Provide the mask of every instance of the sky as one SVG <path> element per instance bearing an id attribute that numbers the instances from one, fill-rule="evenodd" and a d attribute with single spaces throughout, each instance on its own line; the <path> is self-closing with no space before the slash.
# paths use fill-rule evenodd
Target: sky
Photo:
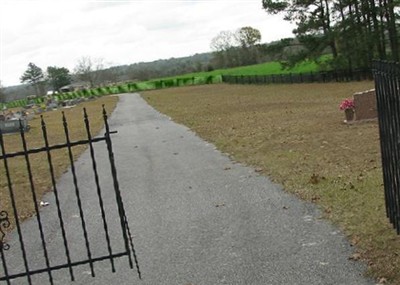
<path id="1" fill-rule="evenodd" d="M 262 42 L 269 42 L 292 36 L 293 25 L 286 21 L 279 15 L 269 15 L 262 8 L 262 0 L 174 0 L 109 0 L 105 1 L 71 0 L 0 0 L 0 82 L 4 86 L 20 85 L 20 78 L 31 61 L 45 71 L 48 66 L 67 67 L 72 73 L 80 58 L 88 56 L 93 59 L 102 59 L 106 67 L 188 56 L 211 51 L 210 42 L 221 31 L 235 31 L 242 27 L 249 26 L 259 30 L 262 36 Z"/>

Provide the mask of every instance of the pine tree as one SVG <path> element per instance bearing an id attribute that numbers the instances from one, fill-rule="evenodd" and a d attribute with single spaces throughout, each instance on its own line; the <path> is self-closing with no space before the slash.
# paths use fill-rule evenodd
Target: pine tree
<path id="1" fill-rule="evenodd" d="M 39 96 L 41 92 L 40 88 L 42 84 L 44 81 L 44 75 L 42 69 L 34 64 L 35 63 L 28 63 L 28 68 L 20 78 L 21 83 L 27 83 L 32 85 L 35 89 L 36 96 Z"/>

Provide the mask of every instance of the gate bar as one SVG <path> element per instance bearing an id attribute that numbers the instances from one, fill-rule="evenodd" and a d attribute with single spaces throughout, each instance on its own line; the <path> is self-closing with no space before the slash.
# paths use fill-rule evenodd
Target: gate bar
<path id="1" fill-rule="evenodd" d="M 398 97 L 395 101 L 396 110 L 394 113 L 396 124 L 394 124 L 396 131 L 397 137 L 393 137 L 393 142 L 395 146 L 396 151 L 395 152 L 395 156 L 396 157 L 392 158 L 393 162 L 396 167 L 397 171 L 395 172 L 396 176 L 395 183 L 396 184 L 395 201 L 394 201 L 397 207 L 396 211 L 395 220 L 394 224 L 395 224 L 397 230 L 397 234 L 400 234 L 400 194 L 399 190 L 400 182 L 400 169 L 398 163 L 400 160 L 400 150 L 399 143 L 400 129 L 399 125 L 400 121 L 399 117 L 400 107 L 400 103 Z M 395 68 L 394 64 L 391 68 L 392 81 L 390 79 L 390 90 L 391 94 L 397 94 L 399 85 L 397 86 L 394 74 L 395 74 Z"/>
<path id="2" fill-rule="evenodd" d="M 0 214 L 0 232 L 1 236 L 0 243 L 0 251 L 3 268 L 5 276 L 8 276 L 8 269 L 5 257 L 4 251 L 9 249 L 9 245 L 8 244 L 4 242 L 3 237 L 4 239 L 5 233 L 3 232 L 3 228 L 7 228 L 10 226 L 10 222 L 8 217 L 8 213 L 5 211 L 1 211 Z M 9 285 L 11 284 L 9 280 L 7 280 L 7 285 Z"/>
<path id="3" fill-rule="evenodd" d="M 23 260 L 26 273 L 27 280 L 30 285 L 32 284 L 31 276 L 30 276 L 28 263 L 22 233 L 18 215 L 18 212 L 15 199 L 14 192 L 12 185 L 8 163 L 7 157 L 3 157 L 5 158 L 3 160 L 5 169 L 9 193 L 13 210 L 14 217 L 16 225 L 19 238 L 19 241 L 22 253 Z M 0 147 L 3 155 L 7 154 L 6 153 L 4 143 L 3 135 L 1 129 L 0 131 Z"/>
<path id="4" fill-rule="evenodd" d="M 386 205 L 388 205 L 387 209 L 388 213 L 388 217 L 391 223 L 395 222 L 394 221 L 395 209 L 396 205 L 393 205 L 394 198 L 393 177 L 393 173 L 396 169 L 393 169 L 393 165 L 390 160 L 391 154 L 392 149 L 390 143 L 389 138 L 391 134 L 390 127 L 391 125 L 389 120 L 391 115 L 390 110 L 391 110 L 390 97 L 388 96 L 380 96 L 379 98 L 383 104 L 383 108 L 388 112 L 382 112 L 382 140 L 383 144 L 382 148 L 383 152 L 382 159 L 385 174 L 386 178 L 387 196 L 388 200 Z M 383 72 L 379 74 L 381 76 L 379 84 L 381 88 L 381 94 L 387 94 L 387 89 L 386 87 L 389 81 L 387 74 Z M 381 65 L 381 68 L 384 68 L 384 65 Z"/>
<path id="5" fill-rule="evenodd" d="M 37 197 L 35 191 L 35 187 L 34 185 L 32 171 L 29 156 L 26 152 L 27 150 L 27 143 L 25 137 L 23 124 L 22 126 L 22 120 L 19 120 L 20 130 L 20 134 L 23 148 L 25 155 L 24 154 L 26 164 L 31 191 L 32 197 L 33 202 L 36 215 L 36 219 L 38 224 L 39 231 L 42 244 L 46 267 L 48 268 L 50 267 L 50 263 L 46 244 L 41 217 L 38 205 Z M 48 274 L 50 283 L 52 285 L 54 284 L 52 275 L 50 270 L 48 270 Z"/>
<path id="6" fill-rule="evenodd" d="M 49 166 L 49 170 L 54 191 L 57 210 L 63 241 L 64 245 L 65 253 L 67 259 L 71 281 L 75 281 L 73 270 L 71 263 L 71 259 L 69 251 L 69 248 L 64 225 L 64 222 L 61 209 L 59 197 L 58 193 L 58 189 L 54 172 L 53 164 L 49 144 L 47 132 L 46 124 L 43 118 L 43 115 L 41 115 L 41 122 L 43 138 L 45 145 L 46 152 Z"/>
<path id="7" fill-rule="evenodd" d="M 6 258 L 5 260 L 4 250 L 2 245 L 0 245 L 0 249 L 1 259 L 2 260 L 4 273 L 7 279 L 6 278 L 7 284 L 8 285 L 12 284 L 10 282 L 9 276 L 8 269 L 8 268 L 6 264 Z"/>
<path id="8" fill-rule="evenodd" d="M 400 64 L 398 63 L 383 61 L 373 61 L 373 69 L 377 99 L 380 138 L 381 146 L 382 166 L 385 195 L 386 213 L 389 220 L 397 231 L 397 234 L 400 234 L 400 194 L 399 190 L 400 184 L 400 169 L 399 165 L 400 157 L 400 97 L 399 89 L 400 85 Z"/>
<path id="9" fill-rule="evenodd" d="M 399 202 L 399 195 L 398 191 L 399 181 L 399 169 L 397 165 L 399 159 L 399 155 L 398 138 L 393 135 L 399 136 L 399 132 L 398 123 L 399 123 L 398 116 L 399 107 L 398 102 L 394 97 L 390 97 L 390 104 L 392 107 L 392 112 L 391 116 L 395 124 L 391 124 L 392 135 L 390 135 L 392 146 L 394 153 L 391 153 L 390 156 L 392 166 L 393 176 L 393 189 L 396 191 L 393 191 L 394 200 L 392 201 L 394 206 L 393 224 L 396 229 L 398 234 L 400 233 L 399 222 L 399 210 L 400 210 L 398 202 Z M 388 90 L 390 94 L 394 94 L 395 88 L 393 80 L 388 80 Z M 391 77 L 392 75 L 392 70 L 391 71 Z"/>
<path id="10" fill-rule="evenodd" d="M 20 151 L 19 152 L 11 153 L 4 154 L 0 155 L 0 159 L 9 158 L 20 156 L 24 156 L 26 152 Z M 48 150 L 54 150 L 66 148 L 67 148 L 69 144 L 65 143 L 63 144 L 59 144 L 51 146 L 49 146 Z M 36 148 L 28 150 L 27 151 L 28 155 L 29 154 L 39 153 L 47 150 L 47 148 L 46 147 L 42 147 L 40 148 Z M 70 146 L 72 147 L 80 145 L 84 145 L 88 143 L 88 140 L 80 140 L 78 141 L 70 142 Z M 94 138 L 93 137 L 92 142 L 98 142 L 103 141 L 106 139 L 104 137 L 100 137 L 98 138 Z M 110 134 L 114 134 L 118 132 L 116 131 L 112 131 L 114 132 L 110 132 Z"/>
<path id="11" fill-rule="evenodd" d="M 110 259 L 112 271 L 113 272 L 117 271 L 115 269 L 114 260 L 112 257 L 112 250 L 106 217 L 102 195 L 101 190 L 98 173 L 97 170 L 97 165 L 95 157 L 94 147 L 93 146 L 92 137 L 90 129 L 90 125 L 86 109 L 87 108 L 83 108 L 84 116 L 84 121 L 86 129 L 89 145 L 90 153 L 92 161 L 92 164 L 96 186 L 98 198 L 100 206 L 103 223 L 104 230 L 105 232 L 108 251 L 111 258 Z"/>
<path id="12" fill-rule="evenodd" d="M 81 222 L 84 236 L 87 253 L 90 265 L 91 273 L 92 277 L 95 277 L 95 275 L 90 247 L 90 243 L 89 242 L 85 219 L 80 196 L 80 193 L 77 180 L 74 160 L 72 151 L 72 147 L 70 143 L 70 139 L 69 135 L 68 124 L 64 112 L 62 112 L 62 117 L 65 135 L 71 167 L 71 171 L 73 176 L 73 182 L 74 184 L 78 207 L 79 209 Z"/>
<path id="13" fill-rule="evenodd" d="M 87 264 L 91 262 L 98 262 L 112 258 L 117 258 L 125 256 L 129 254 L 128 252 L 123 252 L 119 253 L 116 253 L 111 256 L 107 255 L 93 258 L 90 260 L 79 261 L 73 262 L 72 261 L 71 266 L 75 267 L 81 265 Z M 4 281 L 10 279 L 15 279 L 17 278 L 26 276 L 26 273 L 17 273 L 19 274 L 14 274 L 2 277 L 0 277 L 0 281 Z M 52 271 L 60 270 L 69 267 L 69 265 L 64 264 L 62 265 L 56 265 L 49 268 Z M 47 268 L 43 269 L 32 270 L 28 272 L 30 275 L 34 275 L 43 273 L 47 272 Z"/>
<path id="14" fill-rule="evenodd" d="M 109 158 L 113 180 L 115 192 L 118 208 L 120 215 L 120 220 L 122 231 L 123 236 L 125 243 L 125 248 L 128 253 L 132 250 L 135 260 L 136 267 L 140 280 L 141 278 L 141 273 L 139 267 L 138 262 L 132 240 L 132 237 L 129 233 L 129 240 L 127 233 L 129 229 L 124 208 L 120 190 L 118 181 L 117 177 L 117 173 L 115 164 L 111 138 L 110 137 L 110 133 L 108 121 L 108 117 L 107 113 L 105 109 L 105 105 L 103 103 L 103 115 L 105 130 L 106 130 L 105 135 L 106 140 L 107 148 L 109 152 Z M 128 254 L 128 260 L 129 262 L 130 268 L 133 268 L 133 263 L 131 254 Z M 130 241 L 132 245 L 131 249 L 129 248 L 130 244 L 129 242 Z"/>

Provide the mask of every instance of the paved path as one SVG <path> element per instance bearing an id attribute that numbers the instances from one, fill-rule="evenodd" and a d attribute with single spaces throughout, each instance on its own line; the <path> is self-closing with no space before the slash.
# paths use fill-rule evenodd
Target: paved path
<path id="1" fill-rule="evenodd" d="M 136 94 L 120 95 L 120 103 L 111 117 L 111 130 L 118 130 L 118 134 L 113 136 L 113 141 L 120 185 L 144 280 L 139 280 L 134 270 L 128 269 L 126 257 L 116 261 L 117 273 L 110 273 L 110 262 L 95 264 L 97 278 L 91 278 L 88 265 L 75 268 L 76 284 L 111 284 L 186 285 L 247 284 L 251 285 L 282 284 L 320 285 L 325 284 L 375 284 L 362 276 L 365 268 L 361 263 L 349 261 L 352 249 L 338 230 L 319 218 L 320 214 L 312 204 L 300 201 L 248 167 L 235 163 L 183 126 L 176 124 L 150 107 Z M 54 207 L 53 193 L 46 196 L 51 205 L 43 209 L 42 214 L 46 227 L 49 250 L 58 250 L 59 257 L 63 255 Z M 69 174 L 67 173 L 59 182 L 68 227 L 79 229 L 79 217 L 77 213 Z M 40 244 L 30 242 L 29 233 L 33 235 L 34 221 L 28 221 L 24 226 L 28 242 L 28 251 L 35 256 L 30 258 L 33 265 L 41 260 Z M 105 246 L 101 233 L 101 223 L 89 223 L 90 234 L 98 233 L 99 238 L 91 237 L 91 246 L 94 252 L 103 250 Z M 78 175 L 85 179 L 91 167 L 88 153 L 84 153 L 77 163 Z M 85 252 L 82 242 L 82 233 L 77 230 L 68 235 L 72 243 L 84 257 Z M 95 221 L 99 214 L 94 203 L 84 202 L 85 215 Z M 68 271 L 54 272 L 56 284 L 69 284 Z M 112 239 L 119 240 L 118 223 L 115 216 L 110 221 L 110 226 L 115 232 Z M 34 277 L 34 284 L 47 284 L 47 274 Z M 101 178 L 105 184 L 109 182 L 108 166 L 103 166 Z M 26 284 L 26 279 L 17 279 L 11 284 Z M 113 200 L 111 189 L 105 199 Z M 82 188 L 93 188 L 88 181 Z M 14 269 L 23 268 L 15 263 Z M 108 204 L 111 213 L 113 203 Z M 17 247 L 13 238 L 12 247 Z M 107 158 L 100 155 L 99 160 Z"/>

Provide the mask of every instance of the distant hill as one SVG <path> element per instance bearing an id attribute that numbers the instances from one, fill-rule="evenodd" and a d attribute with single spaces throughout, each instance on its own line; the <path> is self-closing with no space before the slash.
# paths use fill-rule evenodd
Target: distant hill
<path id="1" fill-rule="evenodd" d="M 214 53 L 208 52 L 178 58 L 162 59 L 150 62 L 142 62 L 125 65 L 111 67 L 103 70 L 98 71 L 99 85 L 104 85 L 125 82 L 145 81 L 150 79 L 170 77 L 180 75 L 201 72 L 207 72 L 222 68 L 215 61 Z M 30 95 L 35 94 L 34 88 L 26 84 L 14 86 L 4 88 L 5 98 L 7 102 L 25 98 Z M 258 46 L 259 52 L 257 63 L 263 63 L 275 60 L 280 60 L 285 59 L 286 52 L 271 52 L 269 47 L 280 42 L 280 41 L 267 44 L 262 44 Z M 289 49 L 297 49 L 298 47 L 294 46 L 292 47 L 288 46 Z M 73 76 L 73 81 L 76 81 Z"/>
<path id="2" fill-rule="evenodd" d="M 108 68 L 99 72 L 100 76 L 104 78 L 103 82 L 112 83 L 131 81 L 142 81 L 154 78 L 179 75 L 182 74 L 204 71 L 208 71 L 213 57 L 211 53 L 203 53 L 190 56 L 178 58 L 162 59 L 151 62 L 143 62 L 126 65 L 117 66 Z M 30 95 L 35 94 L 34 88 L 26 84 L 4 88 L 5 98 L 7 102 L 25 98 Z"/>
<path id="3" fill-rule="evenodd" d="M 31 86 L 28 84 L 21 84 L 23 85 L 19 85 L 7 87 L 6 86 L 3 90 L 5 97 L 5 102 L 8 102 L 20 99 L 26 98 L 27 96 L 34 95 L 35 93 L 35 89 Z"/>
<path id="4" fill-rule="evenodd" d="M 179 75 L 189 73 L 205 71 L 209 71 L 211 68 L 211 62 L 213 57 L 212 53 L 203 53 L 201 54 L 196 54 L 192 56 L 177 58 L 164 59 L 151 62 L 144 62 L 121 66 L 116 67 L 118 73 L 119 81 L 126 81 L 137 80 L 142 81 L 156 78 Z"/>

